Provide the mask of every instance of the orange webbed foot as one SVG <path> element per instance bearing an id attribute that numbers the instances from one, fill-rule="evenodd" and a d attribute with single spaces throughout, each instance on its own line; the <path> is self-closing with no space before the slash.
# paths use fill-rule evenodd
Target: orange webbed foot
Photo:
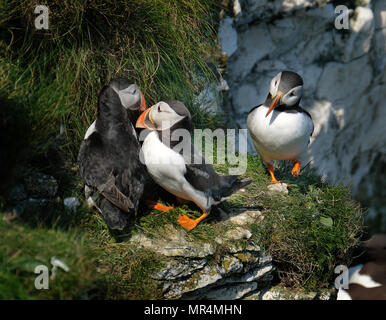
<path id="1" fill-rule="evenodd" d="M 299 176 L 300 172 L 300 163 L 299 161 L 295 161 L 294 164 L 293 168 L 291 172 L 293 176 L 294 177 L 295 177 Z"/>
<path id="2" fill-rule="evenodd" d="M 189 231 L 193 229 L 197 226 L 197 222 L 195 222 L 195 220 L 189 218 L 188 216 L 184 215 L 179 215 L 178 222 L 184 229 L 189 230 Z"/>
<path id="3" fill-rule="evenodd" d="M 204 219 L 208 216 L 208 213 L 204 212 L 200 217 L 196 219 L 192 219 L 188 217 L 189 216 L 183 214 L 179 215 L 178 222 L 184 229 L 189 230 L 189 231 L 193 229 Z"/>
<path id="4" fill-rule="evenodd" d="M 150 200 L 146 200 L 146 203 L 149 209 L 155 209 L 160 211 L 167 212 L 175 208 L 171 206 L 166 206 L 162 204 L 155 202 L 154 202 Z"/>
<path id="5" fill-rule="evenodd" d="M 268 165 L 268 170 L 271 176 L 271 184 L 274 184 L 281 183 L 281 181 L 277 180 L 274 174 L 274 168 L 272 164 L 268 164 L 267 167 Z"/>

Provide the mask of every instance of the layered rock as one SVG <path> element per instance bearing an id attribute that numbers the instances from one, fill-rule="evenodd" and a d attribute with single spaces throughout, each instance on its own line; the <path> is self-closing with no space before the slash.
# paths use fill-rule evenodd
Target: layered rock
<path id="1" fill-rule="evenodd" d="M 276 285 L 266 290 L 262 290 L 249 295 L 244 299 L 249 300 L 336 300 L 336 289 L 323 289 L 318 291 L 314 291 L 310 292 L 305 290 L 296 290 L 285 288 L 279 285 Z"/>
<path id="2" fill-rule="evenodd" d="M 272 279 L 273 267 L 271 257 L 264 252 L 251 238 L 252 235 L 248 228 L 251 224 L 261 218 L 261 213 L 257 210 L 242 209 L 236 212 L 228 213 L 222 212 L 222 224 L 228 225 L 229 229 L 221 238 L 217 238 L 213 241 L 203 241 L 191 240 L 187 232 L 181 229 L 177 229 L 170 225 L 164 234 L 162 239 L 153 239 L 143 234 L 134 235 L 130 241 L 136 246 L 152 250 L 164 256 L 167 261 L 166 266 L 152 276 L 159 282 L 163 289 L 163 296 L 167 299 L 240 299 L 258 290 L 262 290 L 269 287 Z M 244 239 L 243 244 L 237 240 Z"/>
<path id="3" fill-rule="evenodd" d="M 386 50 L 386 2 L 381 0 L 356 1 L 357 6 L 350 8 L 349 30 L 335 28 L 335 2 L 318 0 L 289 0 L 279 1 L 257 0 L 242 0 L 240 13 L 235 17 L 230 14 L 221 22 L 219 33 L 220 42 L 224 43 L 223 50 L 227 57 L 227 70 L 224 76 L 230 88 L 224 95 L 222 109 L 231 115 L 230 120 L 236 126 L 246 129 L 246 116 L 252 107 L 261 103 L 265 100 L 271 78 L 282 70 L 294 70 L 304 78 L 304 93 L 301 105 L 311 113 L 315 124 L 315 128 L 307 160 L 311 160 L 312 166 L 332 183 L 340 183 L 351 184 L 354 196 L 370 209 L 369 222 L 376 218 L 377 225 L 386 230 L 386 188 L 382 176 L 385 172 L 386 164 L 386 129 L 384 125 L 386 118 L 385 98 L 386 92 L 385 76 Z M 249 151 L 254 152 L 253 144 L 249 141 Z"/>

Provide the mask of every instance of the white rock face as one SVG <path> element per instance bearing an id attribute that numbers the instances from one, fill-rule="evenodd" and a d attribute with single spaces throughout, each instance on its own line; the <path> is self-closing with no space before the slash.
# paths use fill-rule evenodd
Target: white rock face
<path id="1" fill-rule="evenodd" d="M 251 108 L 264 102 L 267 95 L 270 79 L 282 70 L 292 70 L 298 72 L 304 79 L 304 91 L 301 105 L 311 113 L 315 127 L 308 156 L 317 172 L 333 183 L 351 184 L 354 196 L 366 206 L 370 207 L 370 223 L 373 218 L 378 230 L 386 231 L 386 190 L 384 178 L 386 165 L 386 99 L 386 0 L 357 1 L 359 6 L 350 8 L 352 12 L 349 23 L 350 30 L 337 30 L 334 25 L 335 17 L 335 6 L 328 0 L 289 0 L 279 1 L 257 0 L 245 0 L 240 2 L 242 10 L 240 15 L 235 18 L 233 24 L 237 33 L 237 48 L 227 62 L 227 74 L 225 78 L 230 88 L 224 96 L 223 109 L 230 114 L 236 127 L 246 128 L 246 117 Z M 255 152 L 253 145 L 248 143 L 249 151 Z"/>
<path id="2" fill-rule="evenodd" d="M 234 54 L 230 60 L 229 69 L 232 79 L 244 78 L 252 69 L 256 62 L 265 56 L 275 48 L 271 40 L 267 26 L 264 24 L 252 25 L 244 32 L 240 32 L 238 39 L 238 50 Z"/>
<path id="3" fill-rule="evenodd" d="M 233 19 L 229 17 L 227 17 L 222 20 L 221 20 L 218 32 L 218 36 L 221 43 L 223 53 L 224 52 L 225 52 L 228 58 L 237 50 L 237 33 L 233 26 Z"/>
<path id="4" fill-rule="evenodd" d="M 347 39 L 347 34 L 340 32 L 335 32 L 335 44 L 339 50 L 339 55 L 336 57 L 344 62 L 348 62 L 354 59 L 362 56 L 370 51 L 371 46 L 371 42 L 374 32 L 374 16 L 371 8 L 357 7 L 354 13 L 354 17 L 350 21 L 350 27 L 351 31 Z"/>

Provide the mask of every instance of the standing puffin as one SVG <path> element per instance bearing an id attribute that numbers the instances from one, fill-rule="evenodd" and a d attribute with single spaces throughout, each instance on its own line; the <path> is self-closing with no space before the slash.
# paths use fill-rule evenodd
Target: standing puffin
<path id="1" fill-rule="evenodd" d="M 217 174 L 213 168 L 194 147 L 191 143 L 190 134 L 192 127 L 191 114 L 182 102 L 173 100 L 165 102 L 161 101 L 143 112 L 137 121 L 136 127 L 150 129 L 142 145 L 141 152 L 148 171 L 155 182 L 178 198 L 194 202 L 204 212 L 198 219 L 191 219 L 185 215 L 179 215 L 178 222 L 184 228 L 191 231 L 200 222 L 207 217 L 212 206 L 219 203 L 241 188 L 250 184 L 251 180 L 247 179 L 241 180 L 235 175 L 223 176 Z M 177 145 L 181 145 L 181 140 L 174 141 L 174 133 L 178 133 L 189 133 L 182 141 L 183 147 L 179 152 L 172 149 Z"/>
<path id="2" fill-rule="evenodd" d="M 140 147 L 135 130 L 128 117 L 128 111 L 146 110 L 146 103 L 144 97 L 137 85 L 124 78 L 111 79 L 108 85 L 103 87 L 99 95 L 98 102 L 97 119 L 88 129 L 79 150 L 78 159 L 80 174 L 86 183 L 85 191 L 96 191 L 97 199 L 86 199 L 98 208 L 107 224 L 112 229 L 122 230 L 127 224 L 130 215 L 128 213 L 136 214 L 140 199 L 143 193 L 145 183 L 149 178 L 145 166 L 139 161 L 139 153 Z"/>
<path id="3" fill-rule="evenodd" d="M 247 120 L 247 125 L 256 149 L 267 167 L 272 179 L 271 184 L 279 183 L 274 174 L 273 160 L 291 160 L 293 163 L 292 176 L 297 177 L 300 172 L 300 162 L 299 157 L 305 152 L 314 129 L 314 125 L 310 114 L 299 106 L 302 95 L 303 85 L 303 80 L 297 73 L 289 71 L 282 71 L 271 80 L 269 93 L 265 102 L 261 105 L 254 107 L 249 113 Z"/>

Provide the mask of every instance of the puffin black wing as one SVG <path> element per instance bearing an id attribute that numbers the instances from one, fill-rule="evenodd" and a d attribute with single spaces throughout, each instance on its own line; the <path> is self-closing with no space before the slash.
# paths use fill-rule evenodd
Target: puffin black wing
<path id="1" fill-rule="evenodd" d="M 128 212 L 132 210 L 136 210 L 134 201 L 136 197 L 135 194 L 142 194 L 143 188 L 141 177 L 137 178 L 133 176 L 133 170 L 117 165 L 114 161 L 114 153 L 108 154 L 104 149 L 102 139 L 98 133 L 94 132 L 88 139 L 83 141 L 81 145 L 78 157 L 79 167 L 80 173 L 87 185 L 95 188 L 108 200 L 113 204 L 122 210 Z"/>
<path id="2" fill-rule="evenodd" d="M 203 192 L 212 196 L 216 201 L 220 201 L 222 198 L 227 197 L 241 188 L 251 183 L 250 179 L 239 180 L 237 175 L 226 175 L 228 176 L 219 175 L 214 169 L 212 165 L 207 163 L 204 157 L 200 154 L 201 160 L 201 164 L 185 164 L 186 168 L 185 178 L 195 189 Z M 197 152 L 192 145 L 193 152 Z"/>

